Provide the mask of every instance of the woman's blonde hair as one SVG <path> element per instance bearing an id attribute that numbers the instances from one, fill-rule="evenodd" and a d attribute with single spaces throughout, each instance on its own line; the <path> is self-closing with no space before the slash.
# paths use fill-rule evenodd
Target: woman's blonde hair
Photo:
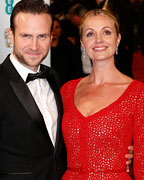
<path id="1" fill-rule="evenodd" d="M 119 23 L 118 22 L 118 18 L 116 16 L 115 17 L 113 13 L 107 10 L 103 9 L 95 9 L 88 11 L 85 15 L 81 22 L 80 27 L 80 37 L 82 40 L 83 26 L 87 20 L 88 19 L 91 17 L 95 16 L 100 15 L 106 16 L 112 19 L 114 22 L 117 35 L 120 33 Z"/>

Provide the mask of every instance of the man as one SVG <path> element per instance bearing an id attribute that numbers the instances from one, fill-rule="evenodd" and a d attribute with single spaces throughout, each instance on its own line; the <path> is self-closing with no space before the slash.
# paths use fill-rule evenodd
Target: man
<path id="1" fill-rule="evenodd" d="M 43 2 L 43 0 L 22 0 L 17 3 L 13 10 L 10 21 L 10 39 L 13 45 L 13 54 L 8 55 L 0 67 L 0 180 L 53 180 L 60 179 L 66 168 L 66 152 L 61 130 L 62 104 L 58 86 L 59 82 L 55 72 L 50 68 L 40 64 L 47 55 L 52 38 L 51 32 L 52 26 L 52 18 L 49 6 Z M 40 71 L 42 72 L 42 79 L 39 78 L 32 81 L 26 77 L 30 73 L 35 73 Z"/>

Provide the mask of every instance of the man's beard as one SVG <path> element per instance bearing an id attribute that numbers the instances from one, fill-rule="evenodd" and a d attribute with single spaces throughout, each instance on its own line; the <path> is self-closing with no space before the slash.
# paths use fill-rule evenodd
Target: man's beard
<path id="1" fill-rule="evenodd" d="M 37 64 L 33 65 L 29 63 L 30 62 L 26 60 L 23 55 L 19 54 L 21 53 L 14 52 L 15 55 L 18 61 L 23 65 L 27 67 L 35 67 L 39 66 L 42 61 L 47 57 L 45 55 L 40 61 L 39 60 Z M 34 58 L 33 57 L 33 59 L 34 59 Z"/>

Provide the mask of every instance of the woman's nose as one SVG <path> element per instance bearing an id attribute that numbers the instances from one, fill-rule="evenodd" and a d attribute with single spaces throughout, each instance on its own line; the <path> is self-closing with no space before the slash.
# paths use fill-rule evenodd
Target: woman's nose
<path id="1" fill-rule="evenodd" d="M 103 38 L 101 34 L 96 34 L 95 39 L 96 42 L 102 42 L 103 40 Z"/>

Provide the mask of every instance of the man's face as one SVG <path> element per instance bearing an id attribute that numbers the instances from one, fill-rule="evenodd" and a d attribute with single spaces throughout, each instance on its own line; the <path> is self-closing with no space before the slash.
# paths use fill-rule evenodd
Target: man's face
<path id="1" fill-rule="evenodd" d="M 10 29 L 10 38 L 14 48 L 13 53 L 16 59 L 22 64 L 33 71 L 37 71 L 37 69 L 39 65 L 44 59 L 47 55 L 49 51 L 50 44 L 52 39 L 51 30 L 52 21 L 50 16 L 48 14 L 44 13 L 40 14 L 36 14 L 24 13 L 20 12 L 15 18 L 14 20 L 15 26 L 15 30 L 14 34 Z"/>

